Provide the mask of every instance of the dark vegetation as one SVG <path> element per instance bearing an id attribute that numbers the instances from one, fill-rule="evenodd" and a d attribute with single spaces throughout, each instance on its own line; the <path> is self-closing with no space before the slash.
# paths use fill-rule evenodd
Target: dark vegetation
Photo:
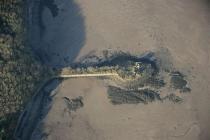
<path id="1" fill-rule="evenodd" d="M 147 104 L 154 101 L 163 101 L 168 100 L 174 103 L 180 103 L 184 100 L 179 96 L 175 95 L 174 93 L 169 93 L 161 98 L 160 93 L 160 89 L 166 86 L 167 83 L 165 82 L 163 77 L 160 76 L 160 73 L 163 72 L 170 76 L 171 80 L 168 84 L 170 89 L 167 91 L 171 92 L 171 89 L 180 90 L 180 92 L 188 92 L 191 90 L 187 86 L 188 82 L 185 80 L 183 75 L 179 71 L 173 73 L 174 69 L 169 69 L 165 70 L 159 62 L 162 61 L 156 58 L 155 54 L 151 52 L 141 56 L 135 56 L 128 53 L 120 52 L 116 52 L 110 55 L 107 51 L 104 51 L 104 57 L 102 58 L 95 56 L 86 57 L 82 63 L 75 64 L 72 68 L 77 69 L 79 73 L 91 73 L 92 71 L 97 72 L 109 72 L 114 72 L 118 73 L 121 78 L 125 80 L 126 83 L 122 86 L 117 87 L 113 86 L 108 86 L 108 96 L 113 104 L 135 104 L 140 103 Z"/>
<path id="2" fill-rule="evenodd" d="M 111 86 L 109 86 L 108 91 L 108 96 L 111 100 L 112 103 L 116 105 L 119 104 L 133 104 L 142 103 L 147 104 L 156 100 L 161 100 L 160 95 L 156 92 L 148 89 L 140 90 L 130 90 L 122 89 L 117 87 Z"/>
<path id="3" fill-rule="evenodd" d="M 16 112 L 18 113 L 14 113 L 8 114 L 3 117 L 1 117 L 0 122 L 0 131 L 1 129 L 0 134 L 0 140 L 5 140 L 3 139 L 7 140 L 12 138 L 8 136 L 12 136 L 13 135 L 13 131 L 10 130 L 12 130 L 16 127 L 18 116 L 19 118 L 20 113 Z"/>
<path id="4" fill-rule="evenodd" d="M 172 93 L 173 94 L 170 94 L 163 98 L 163 100 L 168 100 L 173 102 L 174 103 L 179 103 L 183 102 L 183 99 L 180 97 Z"/>
<path id="5" fill-rule="evenodd" d="M 160 75 L 162 67 L 158 64 L 158 60 L 155 58 L 154 53 L 149 53 L 145 55 L 141 56 L 133 56 L 129 54 L 123 53 L 119 53 L 110 58 L 106 57 L 107 60 L 99 62 L 100 63 L 94 66 L 101 67 L 113 67 L 122 78 L 133 77 L 126 83 L 124 88 L 109 86 L 108 93 L 110 99 L 113 104 L 131 104 L 142 103 L 146 104 L 157 100 L 161 101 L 168 100 L 174 103 L 180 103 L 184 100 L 182 98 L 172 93 L 170 93 L 162 98 L 160 95 L 160 89 L 166 86 L 166 84 L 163 77 L 161 79 Z M 171 89 L 180 90 L 180 92 L 190 92 L 190 88 L 188 87 L 188 83 L 180 72 L 176 71 L 177 72 L 169 72 L 173 70 L 164 71 L 169 74 L 171 80 L 169 84 Z"/>
<path id="6" fill-rule="evenodd" d="M 155 75 L 159 70 L 156 64 L 156 60 L 154 57 L 154 53 L 151 52 L 146 54 L 142 56 L 138 56 L 132 55 L 128 53 L 122 52 L 113 52 L 113 53 L 109 55 L 107 53 L 109 52 L 105 51 L 104 52 L 104 58 L 100 58 L 96 56 L 89 56 L 84 58 L 81 63 L 76 63 L 72 65 L 72 68 L 81 67 L 91 67 L 89 66 L 96 67 L 118 67 L 126 69 L 129 69 L 131 65 L 132 67 L 137 63 L 135 62 L 140 63 L 141 67 L 142 66 L 139 70 L 139 72 L 148 71 L 150 71 L 152 75 Z M 94 59 L 96 59 L 96 62 L 93 62 Z"/>
<path id="7" fill-rule="evenodd" d="M 126 88 L 131 89 L 136 89 L 140 88 L 145 87 L 145 86 L 154 88 L 159 89 L 165 86 L 165 84 L 166 84 L 164 80 L 160 78 L 156 75 L 157 76 L 145 76 L 133 81 L 128 82 L 126 86 Z"/>
<path id="8" fill-rule="evenodd" d="M 108 91 L 108 96 L 111 101 L 114 105 L 125 104 L 136 104 L 140 103 L 147 104 L 151 102 L 157 101 L 161 101 L 168 100 L 173 102 L 174 103 L 178 103 L 182 102 L 182 99 L 174 94 L 169 94 L 169 95 L 165 97 L 161 97 L 159 93 L 156 91 L 148 89 L 134 90 L 130 90 L 119 88 L 120 87 L 109 86 Z"/>
<path id="9" fill-rule="evenodd" d="M 171 84 L 172 88 L 180 90 L 180 92 L 190 92 L 191 89 L 188 87 L 187 82 L 185 79 L 184 75 L 179 72 L 175 71 L 177 72 L 172 72 L 171 75 Z"/>
<path id="10" fill-rule="evenodd" d="M 83 102 L 83 98 L 81 97 L 76 98 L 74 99 L 70 99 L 67 97 L 63 97 L 64 100 L 67 105 L 68 109 L 71 111 L 75 111 L 80 108 L 84 106 Z"/>
<path id="11" fill-rule="evenodd" d="M 14 36 L 14 33 L 11 28 L 12 28 L 9 24 L 7 20 L 3 19 L 3 17 L 0 17 L 0 26 L 1 24 L 0 29 L 0 33 L 4 33 L 4 35 L 9 35 Z"/>
<path id="12" fill-rule="evenodd" d="M 25 5 L 25 1 L 21 0 L 0 0 L 0 140 L 5 140 L 12 139 L 12 134 L 16 125 L 19 114 L 23 109 L 26 102 L 30 99 L 32 94 L 39 85 L 42 80 L 42 78 L 46 77 L 45 70 L 46 68 L 40 65 L 31 51 L 27 43 L 25 24 L 26 19 L 24 17 L 26 9 Z"/>
<path id="13" fill-rule="evenodd" d="M 109 56 L 105 55 L 103 59 L 101 57 L 101 59 L 96 56 L 92 56 L 86 57 L 82 61 L 81 63 L 76 63 L 71 66 L 71 69 L 77 69 L 90 72 L 88 69 L 91 69 L 95 71 L 96 69 L 100 69 L 101 72 L 110 72 L 112 71 L 118 73 L 121 78 L 126 79 L 134 79 L 138 77 L 145 78 L 149 81 L 148 77 L 152 77 L 154 78 L 158 74 L 159 70 L 156 64 L 156 60 L 154 60 L 154 55 L 153 53 L 149 53 L 143 56 L 137 56 L 122 52 L 116 52 Z M 160 85 L 162 84 L 164 83 L 160 83 Z"/>
<path id="14" fill-rule="evenodd" d="M 104 51 L 104 58 L 100 58 L 96 56 L 92 56 L 86 57 L 82 63 L 74 64 L 71 69 L 76 69 L 78 73 L 89 73 L 93 72 L 96 73 L 105 72 L 103 73 L 110 72 L 116 72 L 126 82 L 123 86 L 123 88 L 119 87 L 109 86 L 108 91 L 108 95 L 111 100 L 112 104 L 133 104 L 142 103 L 146 104 L 157 100 L 161 101 L 168 100 L 174 103 L 179 103 L 183 101 L 181 97 L 176 95 L 173 93 L 169 93 L 163 97 L 160 96 L 160 89 L 164 87 L 168 84 L 169 86 L 168 92 L 171 92 L 171 90 L 178 90 L 181 92 L 190 92 L 190 88 L 188 87 L 188 83 L 185 79 L 184 75 L 178 71 L 174 71 L 174 69 L 170 69 L 171 67 L 164 68 L 164 64 L 159 63 L 164 60 L 158 60 L 155 55 L 155 54 L 151 52 L 141 56 L 137 56 L 122 52 L 115 52 L 111 55 L 106 51 Z M 170 83 L 166 83 L 163 77 L 160 76 L 161 71 L 167 74 L 171 80 Z"/>

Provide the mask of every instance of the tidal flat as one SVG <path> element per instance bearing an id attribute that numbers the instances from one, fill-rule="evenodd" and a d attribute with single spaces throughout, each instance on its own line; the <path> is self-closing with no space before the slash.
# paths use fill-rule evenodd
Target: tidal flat
<path id="1" fill-rule="evenodd" d="M 109 60 L 114 52 L 121 52 L 135 56 L 142 54 L 148 54 L 148 52 L 154 52 L 156 58 L 160 60 L 155 63 L 159 69 L 158 73 L 148 73 L 158 76 L 152 78 L 136 81 L 122 85 L 114 79 L 104 78 L 78 78 L 66 79 L 57 84 L 47 92 L 44 106 L 40 111 L 41 115 L 32 131 L 26 132 L 30 129 L 25 129 L 22 133 L 27 135 L 19 135 L 20 139 L 27 139 L 35 140 L 39 139 L 88 140 L 126 140 L 128 139 L 137 140 L 141 139 L 146 140 L 206 140 L 210 138 L 209 132 L 210 128 L 209 119 L 210 79 L 209 73 L 210 69 L 209 56 L 210 52 L 209 43 L 209 4 L 206 0 L 198 1 L 189 0 L 177 1 L 160 0 L 154 1 L 135 0 L 131 1 L 121 0 L 116 1 L 112 0 L 93 0 L 89 1 L 77 0 L 56 0 L 52 3 L 58 8 L 58 12 L 55 17 L 47 5 L 43 8 L 41 22 L 45 28 L 41 35 L 37 38 L 37 26 L 31 27 L 32 35 L 32 46 L 37 55 L 44 64 L 56 69 L 68 67 L 87 66 L 97 63 L 98 67 L 114 64 L 104 60 Z M 126 64 L 126 59 L 115 59 L 115 62 Z M 37 114 L 30 109 L 32 116 Z M 151 64 L 148 68 L 154 68 Z M 33 22 L 34 25 L 39 22 Z M 141 84 L 145 82 L 148 84 Z"/>

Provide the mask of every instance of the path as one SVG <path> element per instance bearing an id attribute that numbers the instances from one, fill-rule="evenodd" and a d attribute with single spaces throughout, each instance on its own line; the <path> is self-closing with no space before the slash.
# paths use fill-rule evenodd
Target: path
<path id="1" fill-rule="evenodd" d="M 73 78 L 88 77 L 97 77 L 112 76 L 120 76 L 116 73 L 99 73 L 101 74 L 97 73 L 99 74 L 62 74 L 57 77 L 66 78 Z"/>

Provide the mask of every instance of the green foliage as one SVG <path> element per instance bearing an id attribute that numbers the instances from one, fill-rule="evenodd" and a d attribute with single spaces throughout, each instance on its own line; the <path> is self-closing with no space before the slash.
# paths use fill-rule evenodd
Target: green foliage
<path id="1" fill-rule="evenodd" d="M 2 117 L 0 117 L 0 140 L 7 140 L 11 139 L 11 137 L 13 134 L 14 128 L 15 130 L 17 120 L 19 115 L 19 113 L 10 113 L 12 114 L 8 114 Z"/>
<path id="2" fill-rule="evenodd" d="M 31 98 L 32 94 L 39 85 L 44 78 L 48 76 L 45 74 L 46 68 L 42 66 L 37 62 L 28 45 L 26 45 L 25 29 L 23 24 L 24 18 L 24 1 L 20 0 L 0 0 L 0 139 L 11 139 L 12 133 L 14 131 L 15 125 L 17 121 L 18 115 L 22 110 L 27 101 Z"/>

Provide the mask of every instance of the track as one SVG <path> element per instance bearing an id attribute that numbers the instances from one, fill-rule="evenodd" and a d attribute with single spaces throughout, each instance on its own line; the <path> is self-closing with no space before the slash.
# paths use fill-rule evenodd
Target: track
<path id="1" fill-rule="evenodd" d="M 99 74 L 62 74 L 57 77 L 60 78 L 73 78 L 88 77 L 97 77 L 112 76 L 120 76 L 116 73 L 103 73 Z"/>

